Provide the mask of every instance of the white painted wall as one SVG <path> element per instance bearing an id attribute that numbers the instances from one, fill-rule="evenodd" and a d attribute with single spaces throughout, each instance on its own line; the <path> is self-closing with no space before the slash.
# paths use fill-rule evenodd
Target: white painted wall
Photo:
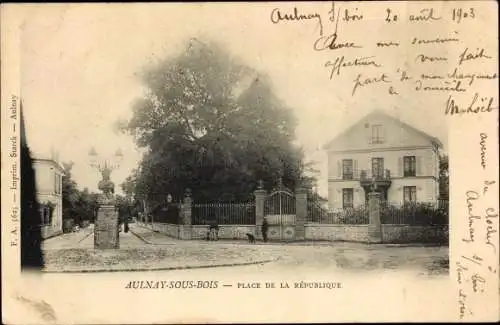
<path id="1" fill-rule="evenodd" d="M 45 202 L 50 202 L 55 205 L 51 224 L 44 227 L 48 227 L 47 234 L 49 236 L 62 231 L 62 185 L 63 169 L 55 161 L 47 159 L 35 159 L 33 161 L 33 168 L 35 173 L 35 177 L 37 201 L 41 204 Z"/>

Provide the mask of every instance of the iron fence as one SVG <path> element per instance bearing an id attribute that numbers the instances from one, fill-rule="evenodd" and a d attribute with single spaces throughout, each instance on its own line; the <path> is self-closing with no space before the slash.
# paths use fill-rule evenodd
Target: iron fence
<path id="1" fill-rule="evenodd" d="M 318 203 L 311 200 L 308 204 L 307 211 L 308 211 L 306 221 L 308 222 L 324 224 L 354 224 L 369 224 L 369 218 L 367 205 L 363 205 L 353 208 L 340 209 L 334 210 L 330 210 L 322 206 Z"/>
<path id="2" fill-rule="evenodd" d="M 382 202 L 381 207 L 381 224 L 395 224 L 418 225 L 445 225 L 449 223 L 449 205 L 448 201 L 440 200 L 433 203 L 396 203 Z"/>
<path id="3" fill-rule="evenodd" d="M 193 204 L 192 207 L 192 225 L 202 225 L 211 224 L 215 222 L 219 225 L 255 225 L 255 202 L 243 202 L 241 203 L 215 203 Z"/>

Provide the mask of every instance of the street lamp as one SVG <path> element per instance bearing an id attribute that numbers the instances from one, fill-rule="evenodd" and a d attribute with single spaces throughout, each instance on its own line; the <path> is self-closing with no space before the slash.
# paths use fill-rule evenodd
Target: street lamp
<path id="1" fill-rule="evenodd" d="M 114 184 L 110 178 L 111 172 L 119 167 L 124 155 L 119 148 L 111 158 L 105 157 L 100 157 L 93 146 L 88 153 L 90 162 L 90 166 L 96 169 L 101 173 L 102 177 L 98 184 L 98 188 L 103 192 L 99 199 L 99 208 L 94 231 L 94 247 L 100 249 L 112 248 L 119 249 L 119 217 L 115 207 L 114 196 Z"/>

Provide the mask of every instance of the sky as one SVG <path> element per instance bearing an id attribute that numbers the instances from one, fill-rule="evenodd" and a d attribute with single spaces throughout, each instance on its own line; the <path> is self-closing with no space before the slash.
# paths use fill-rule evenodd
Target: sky
<path id="1" fill-rule="evenodd" d="M 119 147 L 125 156 L 119 169 L 113 172 L 112 179 L 117 186 L 123 181 L 140 160 L 140 154 L 131 137 L 116 132 L 113 127 L 116 121 L 131 117 L 131 103 L 142 95 L 144 90 L 137 75 L 145 65 L 165 57 L 175 55 L 190 37 L 219 42 L 234 56 L 249 66 L 269 75 L 277 96 L 292 108 L 299 122 L 296 132 L 297 142 L 303 146 L 308 160 L 316 161 L 320 172 L 318 185 L 320 193 L 327 194 L 327 156 L 322 146 L 360 118 L 374 109 L 384 110 L 423 131 L 437 137 L 447 146 L 447 123 L 442 114 L 434 114 L 438 102 L 442 106 L 443 95 L 416 96 L 408 89 L 401 89 L 399 96 L 389 96 L 386 89 L 375 86 L 357 91 L 357 96 L 351 96 L 353 81 L 358 71 L 346 67 L 340 77 L 329 80 L 329 73 L 324 63 L 348 52 L 341 53 L 317 52 L 312 50 L 312 43 L 320 36 L 317 21 L 283 22 L 274 25 L 269 18 L 274 7 L 291 13 L 295 5 L 264 3 L 249 5 L 231 3 L 201 4 L 94 4 L 25 5 L 21 47 L 22 88 L 29 146 L 36 155 L 48 155 L 53 148 L 58 152 L 60 161 L 74 161 L 72 174 L 80 188 L 96 189 L 100 175 L 89 166 L 88 152 L 92 145 L 101 156 L 112 156 Z M 365 12 L 365 19 L 358 27 L 345 23 L 338 27 L 343 36 L 361 44 L 373 34 L 379 39 L 406 38 L 428 32 L 427 27 L 416 29 L 410 27 L 389 28 L 380 17 L 385 17 L 385 8 Z M 377 54 L 377 60 L 390 70 L 406 64 L 408 47 L 391 49 L 390 55 Z M 327 20 L 331 3 L 302 3 L 298 6 L 302 12 L 320 12 L 325 33 L 335 27 Z M 336 5 L 355 11 L 358 6 L 355 2 Z M 373 55 L 367 45 L 361 56 Z M 446 24 L 442 30 L 446 36 L 449 28 Z"/>

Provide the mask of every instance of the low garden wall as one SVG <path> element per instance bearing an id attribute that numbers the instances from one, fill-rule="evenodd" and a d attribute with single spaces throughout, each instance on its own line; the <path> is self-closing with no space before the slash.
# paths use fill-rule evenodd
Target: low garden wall
<path id="1" fill-rule="evenodd" d="M 395 224 L 382 224 L 382 241 L 385 243 L 441 243 L 445 244 L 448 243 L 449 236 L 448 231 L 448 225 L 420 226 L 415 226 Z"/>
<path id="2" fill-rule="evenodd" d="M 250 233 L 255 234 L 255 230 L 256 226 L 252 225 L 219 225 L 219 231 L 218 233 L 219 239 L 230 239 L 234 240 L 243 239 L 247 239 L 246 233 Z M 192 239 L 206 239 L 209 229 L 209 225 L 192 225 Z"/>
<path id="3" fill-rule="evenodd" d="M 181 234 L 181 231 L 179 225 L 175 224 L 161 223 L 154 223 L 152 228 L 154 231 L 158 231 L 168 236 L 176 238 L 180 238 Z"/>
<path id="4" fill-rule="evenodd" d="M 426 226 L 416 226 L 393 224 L 385 224 L 381 226 L 382 228 L 382 243 L 442 243 L 444 244 L 448 242 L 448 226 L 444 225 Z M 348 241 L 357 242 L 368 242 L 368 225 L 348 225 L 326 224 L 305 224 L 306 236 L 306 240 Z"/>
<path id="5" fill-rule="evenodd" d="M 310 240 L 343 241 L 364 242 L 368 242 L 368 225 L 349 225 L 327 224 L 305 224 L 305 240 Z"/>
<path id="6" fill-rule="evenodd" d="M 444 225 L 428 226 L 416 226 L 393 224 L 385 224 L 381 226 L 382 228 L 382 243 L 439 243 L 446 244 L 448 241 L 448 226 Z M 305 240 L 320 241 L 337 241 L 360 242 L 368 242 L 369 238 L 368 225 L 322 224 L 309 223 L 305 225 Z M 171 237 L 181 239 L 194 239 L 192 240 L 206 239 L 209 229 L 209 225 L 192 225 L 194 226 L 158 223 L 154 223 L 152 227 L 151 224 L 142 224 L 142 226 L 158 231 Z M 251 233 L 255 234 L 256 226 L 252 225 L 219 225 L 219 239 L 240 240 L 247 240 L 246 234 Z"/>

